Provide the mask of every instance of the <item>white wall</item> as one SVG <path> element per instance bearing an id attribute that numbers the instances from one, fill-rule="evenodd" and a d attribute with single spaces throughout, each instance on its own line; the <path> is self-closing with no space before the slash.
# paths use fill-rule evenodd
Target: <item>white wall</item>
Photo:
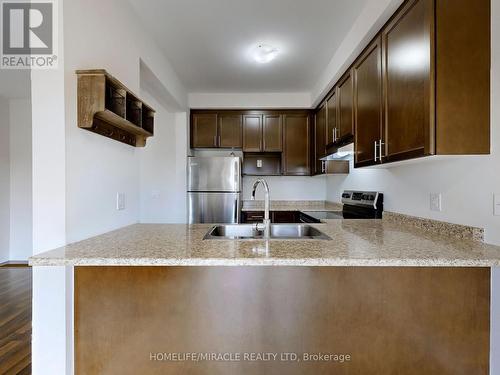
<path id="1" fill-rule="evenodd" d="M 0 263 L 4 262 L 9 260 L 10 232 L 10 179 L 9 128 L 9 102 L 4 98 L 0 97 Z"/>
<path id="2" fill-rule="evenodd" d="M 311 108 L 311 97 L 310 93 L 297 93 L 189 93 L 189 104 L 190 108 L 197 108 L 201 109 L 212 108 L 297 108 Z"/>
<path id="3" fill-rule="evenodd" d="M 31 128 L 31 102 L 27 99 L 10 99 L 0 98 L 0 262 L 11 261 L 25 261 L 32 253 L 32 203 Z M 29 87 L 26 87 L 26 95 L 29 95 Z"/>
<path id="4" fill-rule="evenodd" d="M 32 71 L 32 144 L 33 218 L 33 253 L 35 254 L 61 246 L 66 243 L 65 224 L 65 143 L 64 102 L 64 79 L 62 69 L 51 71 Z M 52 89 L 47 93 L 47 87 Z M 58 62 L 61 63 L 61 55 Z"/>
<path id="5" fill-rule="evenodd" d="M 55 374 L 66 375 L 74 375 L 74 364 L 73 337 L 74 329 L 73 318 L 74 314 L 73 305 L 73 267 L 61 267 L 44 266 L 40 267 L 33 267 L 32 316 L 33 331 L 32 336 L 32 375 L 51 375 Z"/>
<path id="6" fill-rule="evenodd" d="M 76 103 L 76 69 L 104 68 L 135 92 L 140 93 L 140 64 L 145 63 L 158 79 L 168 90 L 176 100 L 179 108 L 186 107 L 187 95 L 161 51 L 144 30 L 127 2 L 116 0 L 105 1 L 91 0 L 74 0 L 64 11 L 65 65 L 65 96 L 72 99 L 66 101 L 66 187 L 67 241 L 72 242 L 140 221 L 140 151 L 132 147 L 77 128 Z M 125 193 L 126 209 L 122 211 L 115 210 L 117 192 Z"/>
<path id="7" fill-rule="evenodd" d="M 268 183 L 270 190 L 270 196 L 271 200 L 324 200 L 326 196 L 326 176 L 320 176 L 311 177 L 307 176 L 266 176 L 265 179 Z M 252 188 L 254 181 L 259 177 L 249 176 L 243 178 L 243 199 L 247 200 L 252 198 L 251 197 Z M 256 199 L 264 199 L 264 190 L 260 185 L 257 192 Z"/>
<path id="8" fill-rule="evenodd" d="M 33 254 L 53 249 L 66 244 L 65 223 L 65 153 L 64 92 L 63 71 L 61 69 L 51 71 L 39 70 L 31 72 L 32 86 L 32 140 L 33 222 Z M 59 55 L 59 63 L 61 64 L 62 55 Z M 46 90 L 50 86 L 50 92 Z"/>
<path id="9" fill-rule="evenodd" d="M 56 248 L 66 243 L 65 222 L 65 201 L 66 197 L 65 178 L 65 138 L 64 105 L 65 101 L 64 82 L 64 72 L 62 68 L 64 63 L 63 1 L 56 1 L 57 16 L 53 26 L 57 32 L 57 47 L 59 68 L 52 70 L 31 70 L 32 133 L 32 169 L 33 241 L 33 253 L 35 254 Z"/>
<path id="10" fill-rule="evenodd" d="M 186 169 L 187 147 L 187 113 L 170 113 L 153 98 L 143 91 L 143 98 L 156 108 L 155 125 L 155 137 L 148 139 L 148 147 L 139 150 L 140 156 L 140 221 L 144 223 L 185 223 L 187 218 L 186 209 Z"/>
<path id="11" fill-rule="evenodd" d="M 32 142 L 31 136 L 32 128 L 31 124 L 32 120 L 31 115 L 31 100 L 27 99 L 11 99 L 9 102 L 10 124 L 10 261 L 26 261 L 33 251 L 32 232 Z"/>

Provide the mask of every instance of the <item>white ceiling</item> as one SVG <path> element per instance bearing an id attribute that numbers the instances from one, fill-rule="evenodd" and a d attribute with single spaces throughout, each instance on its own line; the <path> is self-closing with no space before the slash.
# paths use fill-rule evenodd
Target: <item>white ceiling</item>
<path id="1" fill-rule="evenodd" d="M 145 26 L 149 29 L 189 92 L 291 92 L 310 91 L 317 81 L 367 0 L 129 0 Z M 257 64 L 248 57 L 248 49 L 260 42 L 268 43 L 280 49 L 280 55 L 269 64 Z"/>

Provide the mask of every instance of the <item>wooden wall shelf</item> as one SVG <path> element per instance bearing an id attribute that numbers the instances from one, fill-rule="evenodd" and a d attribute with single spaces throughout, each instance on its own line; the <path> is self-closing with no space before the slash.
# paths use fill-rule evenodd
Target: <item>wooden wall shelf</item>
<path id="1" fill-rule="evenodd" d="M 78 127 L 104 136 L 135 147 L 145 147 L 146 139 L 154 135 L 154 109 L 142 101 L 118 80 L 102 69 L 93 70 L 77 70 L 78 82 Z"/>

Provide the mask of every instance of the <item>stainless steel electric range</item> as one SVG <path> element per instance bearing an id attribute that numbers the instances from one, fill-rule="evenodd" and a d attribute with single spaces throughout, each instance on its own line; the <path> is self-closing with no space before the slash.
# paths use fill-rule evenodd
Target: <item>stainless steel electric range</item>
<path id="1" fill-rule="evenodd" d="M 381 219 L 383 210 L 383 194 L 378 192 L 356 191 L 343 191 L 342 198 L 343 207 L 341 211 L 301 211 L 304 215 L 301 219 L 301 221 L 309 222 L 316 222 L 327 219 Z M 307 217 L 310 217 L 309 221 Z"/>

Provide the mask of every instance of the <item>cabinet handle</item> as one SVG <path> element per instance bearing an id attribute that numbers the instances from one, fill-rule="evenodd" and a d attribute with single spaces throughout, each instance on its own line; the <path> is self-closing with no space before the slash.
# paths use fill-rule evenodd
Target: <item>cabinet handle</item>
<path id="1" fill-rule="evenodd" d="M 374 144 L 374 161 L 377 162 L 377 151 L 378 141 L 375 141 Z"/>
<path id="2" fill-rule="evenodd" d="M 334 128 L 333 137 L 333 142 L 336 142 L 337 138 L 337 128 Z"/>
<path id="3" fill-rule="evenodd" d="M 252 220 L 260 220 L 264 219 L 264 216 L 249 216 L 249 219 Z"/>
<path id="4" fill-rule="evenodd" d="M 385 144 L 382 140 L 382 138 L 379 142 L 379 161 L 382 162 L 383 153 L 382 148 Z"/>
<path id="5" fill-rule="evenodd" d="M 218 139 L 218 145 L 220 148 L 221 144 L 221 137 L 219 134 Z"/>
<path id="6" fill-rule="evenodd" d="M 217 136 L 214 136 L 213 139 L 213 143 L 214 147 L 217 147 Z"/>

